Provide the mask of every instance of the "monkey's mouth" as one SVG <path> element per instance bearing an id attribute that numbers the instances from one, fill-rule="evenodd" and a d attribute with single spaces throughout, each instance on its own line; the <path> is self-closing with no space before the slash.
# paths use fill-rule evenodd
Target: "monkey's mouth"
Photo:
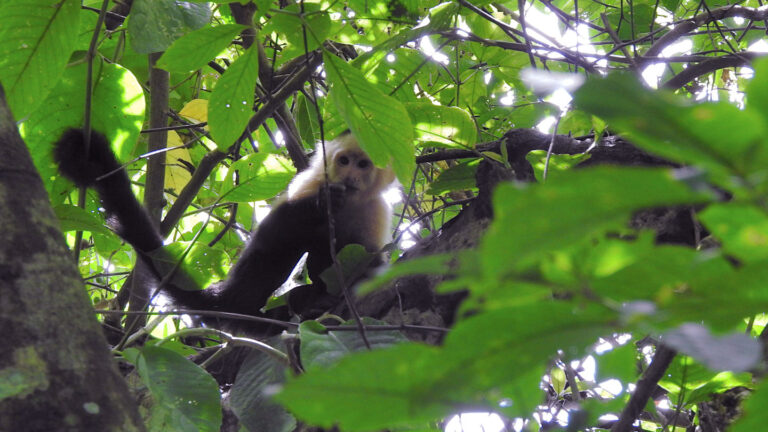
<path id="1" fill-rule="evenodd" d="M 345 191 L 348 193 L 355 193 L 359 191 L 359 188 L 351 184 L 344 183 L 345 189 Z"/>

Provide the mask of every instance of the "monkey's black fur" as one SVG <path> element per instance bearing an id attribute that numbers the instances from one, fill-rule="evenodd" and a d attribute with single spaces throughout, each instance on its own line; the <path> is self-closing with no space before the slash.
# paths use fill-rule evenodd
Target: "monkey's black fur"
<path id="1" fill-rule="evenodd" d="M 262 316 L 259 311 L 277 288 L 284 282 L 302 255 L 308 251 L 308 267 L 310 276 L 317 284 L 321 272 L 331 264 L 326 201 L 313 196 L 278 205 L 262 222 L 225 280 L 203 290 L 177 286 L 175 279 L 163 286 L 163 290 L 176 304 L 191 309 L 220 311 Z M 93 187 L 98 193 L 108 217 L 109 223 L 121 237 L 135 248 L 154 274 L 155 279 L 161 280 L 167 272 L 162 269 L 163 261 L 168 268 L 167 259 L 162 260 L 163 239 L 145 210 L 131 191 L 129 179 L 114 155 L 106 138 L 95 130 L 91 136 L 90 147 L 86 158 L 83 130 L 69 128 L 54 146 L 54 157 L 62 174 L 80 187 Z M 331 189 L 331 208 L 343 205 L 343 191 Z M 312 290 L 305 290 L 305 294 L 324 295 L 324 287 L 320 284 Z"/>
<path id="2" fill-rule="evenodd" d="M 148 215 L 142 205 L 137 201 L 130 188 L 130 180 L 115 157 L 106 138 L 101 133 L 92 132 L 87 158 L 84 139 L 86 134 L 80 129 L 68 129 L 55 145 L 53 155 L 61 173 L 80 187 L 92 187 L 97 191 L 106 211 L 110 226 L 126 241 L 141 252 L 150 252 L 163 246 L 163 239 L 154 228 Z M 106 175 L 100 181 L 96 179 Z"/>

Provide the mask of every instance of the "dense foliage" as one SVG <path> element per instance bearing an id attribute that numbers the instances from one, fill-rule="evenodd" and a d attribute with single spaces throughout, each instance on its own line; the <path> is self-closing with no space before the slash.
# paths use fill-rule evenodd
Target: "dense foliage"
<path id="1" fill-rule="evenodd" d="M 136 253 L 104 226 L 95 194 L 83 195 L 55 173 L 49 146 L 65 128 L 87 125 L 108 135 L 141 196 L 144 192 L 149 106 L 166 96 L 170 110 L 161 114 L 170 149 L 165 153 L 165 212 L 184 215 L 162 227 L 170 249 L 183 256 L 185 270 L 204 286 L 224 277 L 259 215 L 289 182 L 305 151 L 349 128 L 377 165 L 392 164 L 407 196 L 397 218 L 406 246 L 436 232 L 478 193 L 474 176 L 480 161 L 509 168 L 506 151 L 470 153 L 452 161 L 450 150 L 472 150 L 502 139 L 510 129 L 540 127 L 596 149 L 610 147 L 615 134 L 669 163 L 662 166 L 574 166 L 590 157 L 530 152 L 538 184 L 500 184 L 493 196 L 494 220 L 477 248 L 404 261 L 363 288 L 370 291 L 392 278 L 415 273 L 452 275 L 438 290 L 469 292 L 440 347 L 408 341 L 397 330 L 375 331 L 379 322 L 370 320 L 365 343 L 357 332 L 329 331 L 315 321 L 302 322 L 296 334 L 303 373 L 296 375 L 294 345 L 271 340 L 272 349 L 208 329 L 187 329 L 171 316 L 151 321 L 141 330 L 153 336 L 143 347 L 135 335 L 117 343 L 114 353 L 134 366 L 153 401 L 145 413 L 150 430 L 218 430 L 221 422 L 220 390 L 207 372 L 184 357 L 193 351 L 177 338 L 191 335 L 254 348 L 228 394 L 229 406 L 246 430 L 292 430 L 299 422 L 346 431 L 395 430 L 440 430 L 453 414 L 478 411 L 500 413 L 509 429 L 628 427 L 637 418 L 639 430 L 719 430 L 741 413 L 729 431 L 765 430 L 768 389 L 762 379 L 768 286 L 768 62 L 756 54 L 765 45 L 768 10 L 755 0 L 738 3 L 685 0 L 382 1 L 374 0 L 278 2 L 259 0 L 247 5 L 163 0 L 134 0 L 124 23 L 120 7 L 105 14 L 109 2 L 68 0 L 0 0 L 0 80 L 72 248 L 96 309 L 124 309 L 127 291 L 120 288 L 136 261 Z M 690 244 L 661 244 L 652 230 L 637 221 L 638 210 L 670 207 L 695 216 Z M 161 53 L 155 67 L 169 72 L 169 95 L 150 93 L 147 53 Z M 417 157 L 435 153 L 449 155 L 416 165 Z"/>

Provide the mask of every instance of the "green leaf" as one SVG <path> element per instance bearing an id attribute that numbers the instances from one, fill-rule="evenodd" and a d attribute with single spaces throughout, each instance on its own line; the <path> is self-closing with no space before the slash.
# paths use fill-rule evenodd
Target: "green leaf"
<path id="1" fill-rule="evenodd" d="M 464 161 L 441 172 L 437 179 L 430 184 L 426 193 L 430 195 L 442 195 L 453 191 L 470 190 L 477 190 L 475 177 L 480 160 L 475 158 L 474 160 Z"/>
<path id="2" fill-rule="evenodd" d="M 616 347 L 607 352 L 595 357 L 597 364 L 597 371 L 601 381 L 611 378 L 617 379 L 624 383 L 633 382 L 638 375 L 636 364 L 638 353 L 634 344 L 627 344 L 622 346 Z"/>
<path id="3" fill-rule="evenodd" d="M 763 117 L 763 123 L 768 125 L 768 58 L 758 58 L 753 62 L 752 66 L 755 70 L 755 74 L 753 78 L 747 86 L 747 110 L 755 113 Z"/>
<path id="4" fill-rule="evenodd" d="M 450 2 L 445 2 L 430 9 L 429 20 L 428 24 L 420 27 L 408 27 L 385 41 L 374 47 L 374 49 L 359 56 L 355 61 L 356 65 L 361 65 L 361 70 L 368 70 L 370 66 L 365 65 L 370 61 L 374 61 L 382 53 L 387 53 L 393 51 L 411 41 L 417 40 L 426 35 L 433 34 L 451 27 L 456 15 L 461 8 L 461 4 Z"/>
<path id="5" fill-rule="evenodd" d="M 343 325 L 348 326 L 350 331 L 328 331 L 318 321 L 304 321 L 299 328 L 302 365 L 308 370 L 316 368 L 328 368 L 350 353 L 368 350 L 358 331 L 355 321 L 347 321 Z M 399 331 L 395 330 L 383 331 L 369 331 L 365 334 L 372 348 L 384 348 L 400 343 L 407 342 L 407 338 Z M 363 323 L 367 326 L 387 325 L 387 323 L 369 318 L 363 318 Z"/>
<path id="6" fill-rule="evenodd" d="M 606 119 L 614 126 L 625 132 L 628 139 L 649 151 L 674 161 L 705 167 L 721 183 L 734 174 L 746 178 L 750 173 L 762 171 L 768 161 L 768 147 L 762 144 L 767 129 L 754 111 L 742 111 L 727 102 L 690 105 L 685 99 L 673 97 L 664 91 L 652 92 L 642 87 L 634 77 L 615 74 L 603 79 L 591 79 L 575 93 L 575 99 L 578 106 Z"/>
<path id="7" fill-rule="evenodd" d="M 419 140 L 427 143 L 431 146 L 436 146 L 452 148 L 473 148 L 477 139 L 477 135 L 474 122 L 468 113 L 460 108 L 437 105 L 427 102 L 404 103 L 404 105 L 417 132 Z"/>
<path id="8" fill-rule="evenodd" d="M 743 414 L 729 429 L 730 432 L 751 432 L 760 430 L 765 427 L 766 415 L 765 410 L 768 405 L 768 380 L 763 379 L 754 391 L 743 405 Z"/>
<path id="9" fill-rule="evenodd" d="M 411 259 L 399 261 L 383 273 L 378 275 L 374 278 L 366 281 L 358 288 L 357 293 L 361 295 L 371 292 L 398 278 L 411 275 L 443 275 L 450 271 L 451 262 L 455 260 L 454 255 L 444 254 L 434 254 Z"/>
<path id="10" fill-rule="evenodd" d="M 174 0 L 135 0 L 132 5 L 127 27 L 132 48 L 138 53 L 145 54 L 164 51 L 177 39 L 186 33 L 201 28 L 209 22 L 212 14 L 208 3 L 202 3 L 182 2 Z"/>
<path id="11" fill-rule="evenodd" d="M 636 300 L 653 300 L 670 294 L 676 289 L 681 289 L 696 272 L 703 272 L 702 268 L 711 264 L 709 260 L 702 259 L 701 254 L 692 248 L 672 245 L 665 245 L 649 249 L 639 257 L 635 258 L 635 262 L 605 277 L 594 280 L 592 287 L 596 293 L 618 302 L 626 302 Z M 724 264 L 721 260 L 717 264 Z M 649 272 L 650 267 L 653 271 Z"/>
<path id="12" fill-rule="evenodd" d="M 677 10 L 678 7 L 682 0 L 662 0 L 662 5 L 669 11 L 673 13 Z"/>
<path id="13" fill-rule="evenodd" d="M 135 155 L 137 140 L 144 120 L 145 102 L 143 90 L 131 72 L 116 64 L 101 62 L 94 65 L 94 86 L 92 102 L 92 128 L 105 134 L 119 160 L 128 161 Z M 83 127 L 86 64 L 81 63 L 67 69 L 54 89 L 36 111 L 30 115 L 20 128 L 23 137 L 29 148 L 36 166 L 46 184 L 50 184 L 60 177 L 52 161 L 50 146 L 68 127 Z"/>
<path id="14" fill-rule="evenodd" d="M 359 280 L 371 268 L 373 263 L 377 262 L 380 258 L 378 253 L 368 253 L 362 245 L 353 243 L 345 246 L 337 255 L 337 260 L 339 263 L 344 282 Z M 330 266 L 321 273 L 320 277 L 325 284 L 328 293 L 339 296 L 343 295 L 342 281 L 339 280 L 335 266 Z"/>
<path id="15" fill-rule="evenodd" d="M 687 397 L 694 391 L 703 387 L 715 377 L 718 373 L 706 368 L 702 364 L 697 362 L 692 358 L 685 355 L 677 355 L 668 368 L 666 373 L 659 382 L 660 386 L 669 392 L 672 400 L 677 400 L 682 392 Z"/>
<path id="16" fill-rule="evenodd" d="M 336 425 L 346 432 L 367 431 L 424 424 L 447 413 L 443 408 L 432 405 L 426 400 L 420 400 L 420 386 L 429 377 L 433 377 L 446 370 L 440 366 L 437 348 L 413 343 L 406 343 L 385 350 L 367 351 L 344 357 L 334 366 L 327 369 L 315 369 L 289 381 L 275 398 L 299 418 L 312 424 L 329 428 Z M 444 399 L 452 398 L 448 393 Z"/>
<path id="17" fill-rule="evenodd" d="M 509 113 L 510 108 L 506 107 L 497 109 L 508 116 L 510 122 L 517 128 L 533 128 L 544 119 L 549 116 L 554 116 L 559 115 L 559 109 L 556 105 L 546 102 L 537 102 L 533 103 L 529 103 L 511 108 L 511 113 Z"/>
<path id="18" fill-rule="evenodd" d="M 364 78 L 361 72 L 334 55 L 324 52 L 324 59 L 328 80 L 332 85 L 330 96 L 338 110 L 362 148 L 369 156 L 376 166 L 383 167 L 391 164 L 399 180 L 406 185 L 409 181 L 415 167 L 413 156 L 413 130 L 407 111 L 400 102 L 382 92 Z"/>
<path id="19" fill-rule="evenodd" d="M 616 313 L 606 308 L 593 305 L 581 308 L 565 302 L 553 301 L 541 301 L 535 304 L 517 305 L 480 313 L 457 323 L 454 328 L 446 337 L 443 361 L 451 365 L 452 371 L 430 390 L 435 396 L 449 389 L 453 392 L 465 391 L 472 394 L 493 388 L 503 383 L 510 385 L 517 379 L 517 375 L 546 366 L 549 360 L 561 350 L 566 357 L 578 357 L 602 335 L 611 332 Z M 509 373 L 510 367 L 516 373 Z"/>
<path id="20" fill-rule="evenodd" d="M 592 123 L 591 116 L 580 110 L 570 110 L 561 120 L 558 126 L 558 133 L 565 134 L 572 136 L 576 136 L 588 134 L 592 128 Z"/>
<path id="21" fill-rule="evenodd" d="M 230 393 L 230 402 L 232 409 L 242 424 L 250 431 L 288 432 L 294 430 L 296 422 L 295 418 L 284 410 L 271 396 L 271 388 L 284 382 L 286 375 L 286 367 L 272 357 L 262 352 L 252 350 L 239 369 Z M 269 342 L 279 342 L 277 339 Z"/>
<path id="22" fill-rule="evenodd" d="M 657 317 L 667 328 L 687 322 L 701 322 L 716 331 L 728 331 L 743 322 L 744 317 L 762 313 L 768 310 L 768 292 L 765 288 L 765 282 L 768 278 L 768 261 L 765 260 L 747 263 L 738 268 L 723 264 L 725 260 L 720 259 L 713 262 L 721 264 L 703 267 L 689 279 L 689 287 L 684 295 L 660 297 L 660 300 L 665 300 L 662 311 Z"/>
<path id="23" fill-rule="evenodd" d="M 327 12 L 321 10 L 320 4 L 312 3 L 303 3 L 304 13 L 301 13 L 302 4 L 291 4 L 277 12 L 272 14 L 271 20 L 267 23 L 262 31 L 266 34 L 277 33 L 281 44 L 288 42 L 288 46 L 284 48 L 281 54 L 284 58 L 289 59 L 317 49 L 329 35 L 331 26 L 331 20 Z M 306 33 L 306 47 L 304 37 Z"/>
<path id="24" fill-rule="evenodd" d="M 156 409 L 163 411 L 173 430 L 182 431 L 218 431 L 221 424 L 221 410 L 219 390 L 215 380 L 207 372 L 184 357 L 170 350 L 153 346 L 145 346 L 142 350 L 137 364 L 137 368 L 144 384 L 148 387 L 157 404 Z"/>
<path id="25" fill-rule="evenodd" d="M 25 1 L 5 1 L 0 8 L 0 77 L 8 103 L 17 121 L 21 120 L 35 110 L 44 100 L 57 83 L 75 46 L 79 24 L 80 0 L 25 0 Z"/>
<path id="26" fill-rule="evenodd" d="M 626 13 L 629 11 L 623 11 L 616 9 L 612 9 L 606 13 L 608 20 L 612 26 L 617 32 L 620 39 L 625 40 L 632 40 L 643 34 L 647 33 L 651 23 L 655 17 L 654 8 L 644 4 L 634 4 L 632 13 Z"/>
<path id="27" fill-rule="evenodd" d="M 762 209 L 751 205 L 731 202 L 713 204 L 705 209 L 698 217 L 710 231 L 714 235 L 721 241 L 723 250 L 743 262 L 750 262 L 768 259 L 768 217 Z"/>
<path id="28" fill-rule="evenodd" d="M 559 367 L 554 367 L 550 373 L 550 382 L 555 392 L 558 396 L 564 391 L 567 381 L 564 370 Z"/>
<path id="29" fill-rule="evenodd" d="M 694 192 L 683 183 L 674 179 L 669 171 L 660 169 L 619 167 L 596 167 L 587 169 L 570 171 L 554 177 L 546 183 L 523 188 L 510 184 L 503 184 L 498 187 L 494 196 L 495 220 L 486 234 L 480 249 L 485 270 L 494 275 L 506 274 L 516 267 L 521 268 L 533 258 L 553 248 L 563 248 L 581 241 L 609 228 L 622 228 L 634 211 L 649 207 L 707 202 L 709 198 L 706 194 Z"/>
<path id="30" fill-rule="evenodd" d="M 295 174 L 295 168 L 286 160 L 278 156 L 264 153 L 252 153 L 234 163 L 230 167 L 227 178 L 232 178 L 235 171 L 240 171 L 240 183 L 223 192 L 227 200 L 235 202 L 250 202 L 264 200 L 274 197 L 286 188 Z"/>
<path id="31" fill-rule="evenodd" d="M 109 234 L 110 232 L 103 224 L 101 218 L 81 208 L 75 206 L 62 204 L 53 208 L 60 223 L 62 232 L 73 231 L 83 231 L 98 232 L 104 234 Z"/>
<path id="32" fill-rule="evenodd" d="M 246 27 L 238 24 L 230 24 L 211 27 L 207 27 L 188 33 L 175 41 L 156 63 L 156 67 L 172 72 L 179 72 L 184 73 L 201 68 L 227 48 L 234 38 Z"/>
<path id="33" fill-rule="evenodd" d="M 318 120 L 317 114 L 313 105 L 309 102 L 303 93 L 298 93 L 296 97 L 296 106 L 294 113 L 297 128 L 301 137 L 303 144 L 308 148 L 312 148 L 313 145 L 320 140 Z"/>
<path id="34" fill-rule="evenodd" d="M 739 373 L 727 372 L 722 372 L 708 376 L 706 381 L 701 382 L 699 386 L 687 392 L 685 399 L 686 404 L 693 404 L 712 400 L 712 394 L 719 393 L 738 387 L 746 388 L 753 384 L 752 378 L 752 374 L 748 372 Z M 675 400 L 674 395 L 670 399 Z M 702 365 L 698 367 L 705 369 Z"/>
<path id="35" fill-rule="evenodd" d="M 445 417 L 455 411 L 458 404 L 474 403 L 476 407 L 497 407 L 499 402 L 513 396 L 512 404 L 519 402 L 536 407 L 529 399 L 535 393 L 546 366 L 560 348 L 567 356 L 578 356 L 601 335 L 613 331 L 610 325 L 616 315 L 606 308 L 594 307 L 577 309 L 565 302 L 541 302 L 539 307 L 513 307 L 476 315 L 460 322 L 448 336 L 442 349 L 410 343 L 402 344 L 389 349 L 350 354 L 328 369 L 314 369 L 287 384 L 277 398 L 301 419 L 326 427 L 337 423 L 344 431 L 362 431 L 413 426 Z"/>
<path id="36" fill-rule="evenodd" d="M 254 95 L 254 90 L 258 77 L 258 55 L 255 47 L 251 47 L 242 54 L 227 70 L 218 81 L 211 95 L 208 107 L 208 120 L 211 133 L 219 149 L 225 152 L 243 133 L 247 124 L 253 113 Z"/>

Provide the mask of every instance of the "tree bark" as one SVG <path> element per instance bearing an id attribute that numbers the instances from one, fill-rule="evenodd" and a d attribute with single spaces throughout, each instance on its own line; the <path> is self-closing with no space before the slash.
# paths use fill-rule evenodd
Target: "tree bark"
<path id="1" fill-rule="evenodd" d="M 4 93 L 0 87 L 0 328 L 3 332 L 4 349 L 0 351 L 0 431 L 144 431 L 136 405 L 113 362 L 79 275 L 70 258 L 55 215 L 50 206 L 47 194 L 5 101 Z"/>

